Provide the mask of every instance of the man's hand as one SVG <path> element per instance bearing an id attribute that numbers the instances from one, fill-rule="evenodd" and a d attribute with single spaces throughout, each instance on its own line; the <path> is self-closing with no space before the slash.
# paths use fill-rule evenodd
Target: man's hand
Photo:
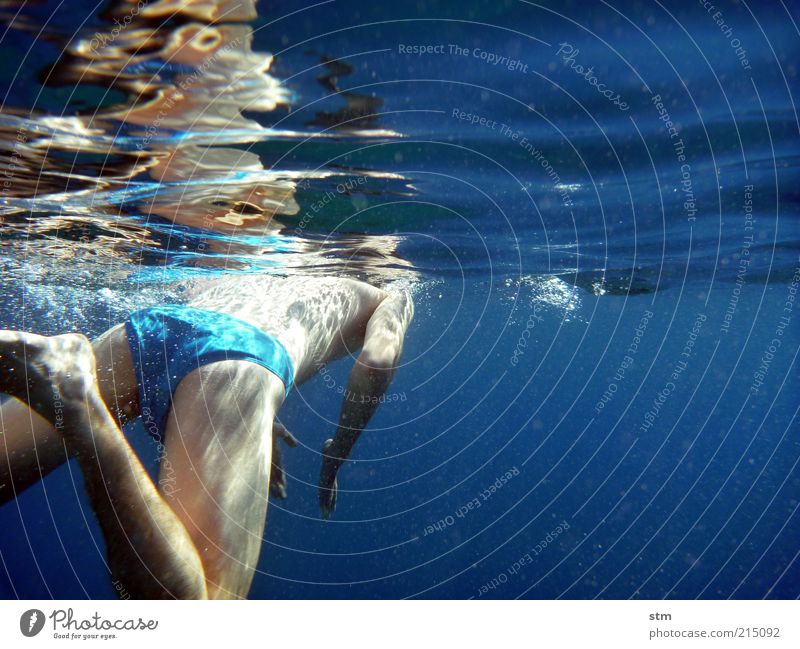
<path id="1" fill-rule="evenodd" d="M 288 430 L 280 423 L 274 421 L 272 432 L 272 456 L 269 487 L 271 496 L 282 498 L 286 498 L 287 494 L 286 489 L 287 485 L 286 478 L 282 465 L 282 453 L 279 440 L 283 440 L 290 447 L 296 447 L 298 442 Z"/>
<path id="2" fill-rule="evenodd" d="M 319 489 L 319 501 L 321 513 L 324 519 L 328 519 L 335 509 L 337 496 L 337 491 L 338 487 L 336 479 L 336 475 L 341 462 L 338 458 L 331 457 L 328 453 L 333 445 L 333 439 L 328 439 L 324 444 L 322 450 L 322 462 L 320 474 Z"/>

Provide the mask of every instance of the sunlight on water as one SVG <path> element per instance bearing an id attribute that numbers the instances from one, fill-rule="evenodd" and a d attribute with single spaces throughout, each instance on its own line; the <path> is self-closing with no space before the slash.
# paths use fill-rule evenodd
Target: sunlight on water
<path id="1" fill-rule="evenodd" d="M 298 272 L 328 272 L 339 263 L 347 273 L 378 275 L 384 260 L 395 257 L 400 238 L 350 234 L 345 238 L 318 226 L 314 204 L 303 214 L 296 197 L 300 183 L 311 193 L 317 187 L 339 204 L 356 197 L 367 181 L 373 194 L 384 181 L 403 184 L 403 175 L 374 169 L 349 170 L 341 165 L 296 169 L 279 164 L 266 168 L 258 153 L 229 145 L 251 146 L 264 141 L 281 141 L 297 147 L 321 138 L 395 138 L 397 134 L 371 120 L 352 119 L 340 126 L 340 117 L 319 113 L 319 120 L 333 120 L 328 128 L 296 130 L 265 126 L 251 116 L 290 106 L 293 93 L 269 72 L 274 57 L 253 49 L 253 28 L 241 22 L 257 19 L 254 3 L 151 3 L 141 10 L 136 3 L 119 2 L 103 28 L 85 29 L 67 44 L 63 55 L 46 75 L 46 85 L 107 88 L 105 94 L 91 93 L 100 103 L 75 115 L 30 114 L 8 106 L 0 115 L 0 146 L 9 152 L 14 183 L 8 182 L 0 202 L 4 225 L 0 248 L 13 249 L 24 236 L 29 264 L 41 256 L 73 264 L 81 255 L 92 254 L 99 268 L 125 270 L 115 260 L 127 262 L 134 277 L 152 276 L 154 265 L 203 271 L 262 269 Z M 336 77 L 349 72 L 336 60 L 323 60 L 316 70 L 332 70 L 319 81 L 336 93 Z M 160 19 L 180 14 L 190 22 L 169 24 Z M 108 103 L 108 96 L 128 96 L 123 103 Z M 361 95 L 349 93 L 350 111 Z M 12 24 L 23 29 L 21 17 Z"/>

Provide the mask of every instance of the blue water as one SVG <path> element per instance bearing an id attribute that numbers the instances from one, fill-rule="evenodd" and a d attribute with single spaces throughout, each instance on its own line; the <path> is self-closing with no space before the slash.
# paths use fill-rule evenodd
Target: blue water
<path id="1" fill-rule="evenodd" d="M 335 274 L 414 287 L 416 310 L 400 368 L 386 398 L 340 476 L 338 509 L 328 522 L 318 516 L 316 489 L 321 444 L 332 432 L 350 365 L 344 360 L 292 393 L 279 416 L 302 444 L 284 453 L 290 498 L 271 502 L 253 598 L 797 598 L 800 594 L 800 428 L 798 421 L 800 134 L 798 68 L 800 7 L 795 3 L 720 2 L 713 11 L 691 2 L 554 2 L 368 3 L 338 1 L 329 3 L 269 2 L 252 22 L 252 52 L 273 52 L 269 87 L 247 65 L 235 91 L 211 74 L 189 86 L 212 108 L 152 129 L 113 114 L 147 84 L 148 92 L 173 86 L 198 63 L 160 60 L 112 65 L 110 79 L 77 66 L 61 53 L 111 27 L 90 1 L 25 6 L 2 36 L 4 104 L 1 133 L 6 152 L 20 134 L 41 146 L 26 149 L 0 202 L 3 297 L 0 327 L 97 335 L 143 304 L 179 299 L 186 278 L 219 273 Z M 0 596 L 31 598 L 114 597 L 104 564 L 104 545 L 72 462 L 0 510 Z M 241 200 L 234 183 L 250 188 L 269 182 L 279 207 L 272 222 L 206 218 L 210 204 Z M 125 431 L 151 470 L 157 453 L 140 427 Z M 162 178 L 143 159 L 171 155 L 184 175 Z M 178 33 L 192 17 L 180 16 L 159 25 L 160 34 Z M 53 121 L 83 115 L 84 122 Z"/>

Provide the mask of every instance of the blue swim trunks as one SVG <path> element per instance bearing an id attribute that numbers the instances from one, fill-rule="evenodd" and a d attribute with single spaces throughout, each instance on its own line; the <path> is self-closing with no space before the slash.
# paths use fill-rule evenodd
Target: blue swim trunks
<path id="1" fill-rule="evenodd" d="M 276 339 L 250 324 L 227 314 L 178 305 L 166 305 L 143 309 L 132 314 L 126 324 L 126 332 L 137 380 L 141 412 L 149 432 L 161 442 L 163 438 L 172 397 L 180 382 L 188 373 L 212 362 L 227 360 L 245 360 L 261 365 L 279 377 L 284 384 L 287 396 L 293 384 L 294 370 L 292 362 L 284 346 Z M 158 431 L 153 430 L 147 421 L 155 422 Z"/>

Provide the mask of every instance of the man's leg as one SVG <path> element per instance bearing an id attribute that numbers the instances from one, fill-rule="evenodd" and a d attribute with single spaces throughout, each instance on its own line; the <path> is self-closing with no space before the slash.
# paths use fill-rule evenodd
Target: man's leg
<path id="1" fill-rule="evenodd" d="M 363 347 L 349 378 L 336 433 L 333 439 L 327 440 L 323 448 L 323 458 L 320 476 L 319 503 L 322 515 L 327 519 L 335 508 L 337 492 L 336 476 L 340 467 L 349 456 L 362 431 L 376 410 L 394 375 L 402 350 L 405 333 L 413 317 L 413 302 L 409 293 L 405 292 L 390 295 L 376 307 L 367 324 Z"/>
<path id="2" fill-rule="evenodd" d="M 262 545 L 269 492 L 273 418 L 284 397 L 284 383 L 265 368 L 247 361 L 223 361 L 207 365 L 189 374 L 182 380 L 175 393 L 167 427 L 159 477 L 160 490 L 187 530 L 197 548 L 204 568 L 209 598 L 245 598 L 249 591 Z"/>
<path id="3" fill-rule="evenodd" d="M 88 494 L 106 540 L 110 569 L 132 595 L 141 598 L 201 598 L 207 596 L 202 565 L 191 539 L 178 518 L 159 494 L 109 412 L 99 390 L 92 347 L 87 339 L 79 335 L 68 335 L 49 338 L 23 332 L 0 332 L 0 390 L 25 402 L 60 433 L 69 454 L 77 457 L 84 475 Z"/>
<path id="4" fill-rule="evenodd" d="M 5 401 L 0 408 L 0 506 L 16 497 L 20 493 L 69 459 L 68 454 L 61 437 L 51 423 L 30 409 L 24 402 L 12 398 Z"/>
<path id="5" fill-rule="evenodd" d="M 28 407 L 24 401 L 12 398 L 5 401 L 0 408 L 0 506 L 44 477 L 70 458 L 62 436 L 52 423 Z M 101 395 L 112 411 L 116 413 L 121 424 L 138 415 L 138 396 L 135 377 L 123 324 L 108 331 L 92 342 L 95 357 Z"/>

